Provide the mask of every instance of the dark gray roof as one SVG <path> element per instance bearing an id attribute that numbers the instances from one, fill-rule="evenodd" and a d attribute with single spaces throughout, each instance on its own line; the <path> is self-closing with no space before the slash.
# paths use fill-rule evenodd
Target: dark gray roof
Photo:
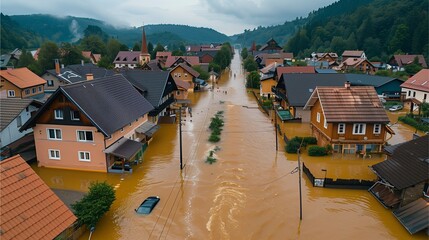
<path id="1" fill-rule="evenodd" d="M 400 190 L 425 181 L 429 180 L 429 153 L 428 149 L 429 143 L 429 134 L 424 136 L 404 143 L 400 145 L 394 150 L 391 158 L 387 160 L 371 166 L 378 176 Z"/>
<path id="2" fill-rule="evenodd" d="M 82 113 L 86 115 L 97 128 L 107 136 L 108 136 L 152 110 L 153 108 L 149 102 L 121 75 L 117 74 L 95 80 L 60 86 L 52 96 L 48 100 L 45 104 L 21 129 L 24 130 L 34 125 L 36 120 L 59 94 L 62 93 L 73 103 L 79 108 Z"/>
<path id="3" fill-rule="evenodd" d="M 114 155 L 115 156 L 129 160 L 141 149 L 142 145 L 142 143 L 126 138 L 121 138 L 116 142 L 111 145 L 106 149 L 104 151 L 105 153 Z"/>
<path id="4" fill-rule="evenodd" d="M 9 98 L 0 98 L 0 131 L 1 131 L 11 123 L 28 105 L 33 104 L 34 104 L 39 107 L 42 105 L 38 102 L 32 99 Z"/>
<path id="5" fill-rule="evenodd" d="M 63 68 L 60 68 L 60 75 L 57 75 L 55 69 L 47 70 L 47 72 L 61 80 L 65 81 L 68 83 L 74 83 L 87 80 L 86 79 L 86 74 L 93 74 L 93 78 L 95 79 L 108 76 L 111 76 L 115 74 L 114 71 L 103 68 L 101 68 L 91 63 L 87 63 L 83 64 L 69 65 Z"/>
<path id="6" fill-rule="evenodd" d="M 169 71 L 147 71 L 136 69 L 122 69 L 120 73 L 133 85 L 140 90 L 143 91 L 143 96 L 151 103 L 154 108 L 158 107 L 161 103 L 162 98 L 168 94 L 172 91 L 177 90 L 177 87 L 174 81 L 170 76 Z"/>
<path id="7" fill-rule="evenodd" d="M 350 82 L 352 86 L 373 86 L 376 88 L 392 81 L 402 81 L 395 78 L 378 76 L 363 74 L 348 74 L 326 73 L 322 74 L 316 73 L 303 73 L 291 74 L 282 74 L 282 75 L 279 81 L 280 86 L 284 82 L 289 102 L 291 106 L 304 106 L 311 94 L 317 86 L 342 86 L 346 81 Z M 398 91 L 400 91 L 399 82 L 398 83 Z"/>
<path id="8" fill-rule="evenodd" d="M 397 79 L 399 78 L 380 76 L 364 74 L 345 74 L 348 81 L 350 81 L 352 85 L 357 85 L 372 86 L 376 87 L 376 88 L 381 86 L 392 81 L 400 81 L 400 83 L 403 83 L 404 81 Z"/>
<path id="9" fill-rule="evenodd" d="M 333 74 L 337 73 L 335 70 L 331 69 L 325 69 L 315 68 L 315 71 L 318 73 L 324 74 L 331 73 L 335 73 Z"/>

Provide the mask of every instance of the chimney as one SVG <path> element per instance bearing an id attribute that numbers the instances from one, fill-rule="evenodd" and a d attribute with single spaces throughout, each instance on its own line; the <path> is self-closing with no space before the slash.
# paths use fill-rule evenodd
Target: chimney
<path id="1" fill-rule="evenodd" d="M 346 81 L 344 86 L 345 86 L 346 89 L 350 89 L 350 82 L 348 81 Z"/>
<path id="2" fill-rule="evenodd" d="M 60 69 L 59 60 L 57 59 L 55 59 L 55 71 L 58 76 L 60 73 Z"/>
<path id="3" fill-rule="evenodd" d="M 64 68 L 64 64 L 61 64 L 61 68 L 63 69 Z"/>
<path id="4" fill-rule="evenodd" d="M 84 66 L 84 60 L 81 60 L 81 65 Z"/>
<path id="5" fill-rule="evenodd" d="M 92 73 L 88 73 L 87 75 L 86 73 L 86 80 L 88 80 L 89 81 L 94 79 L 93 74 Z"/>

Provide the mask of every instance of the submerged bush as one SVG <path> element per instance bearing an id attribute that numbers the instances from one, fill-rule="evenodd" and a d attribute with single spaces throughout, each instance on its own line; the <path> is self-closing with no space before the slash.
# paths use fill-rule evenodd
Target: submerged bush
<path id="1" fill-rule="evenodd" d="M 220 136 L 212 133 L 209 138 L 209 141 L 212 142 L 219 142 L 220 140 Z"/>
<path id="2" fill-rule="evenodd" d="M 326 147 L 316 146 L 310 146 L 308 150 L 309 157 L 310 156 L 324 156 L 328 154 L 328 151 Z"/>

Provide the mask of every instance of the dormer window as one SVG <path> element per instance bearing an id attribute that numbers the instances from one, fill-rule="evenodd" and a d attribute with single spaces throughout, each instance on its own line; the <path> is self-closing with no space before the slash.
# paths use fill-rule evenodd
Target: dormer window
<path id="1" fill-rule="evenodd" d="M 72 111 L 70 112 L 71 118 L 71 120 L 77 121 L 80 120 L 80 112 L 78 111 Z"/>
<path id="2" fill-rule="evenodd" d="M 55 109 L 54 112 L 54 118 L 57 119 L 62 120 L 63 118 L 63 110 L 61 109 Z"/>

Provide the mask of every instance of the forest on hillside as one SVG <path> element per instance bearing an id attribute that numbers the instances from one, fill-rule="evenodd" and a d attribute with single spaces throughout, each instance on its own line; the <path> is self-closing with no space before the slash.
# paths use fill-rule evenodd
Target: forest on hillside
<path id="1" fill-rule="evenodd" d="M 351 13 L 339 15 L 336 13 L 339 9 L 337 3 L 323 9 L 318 14 L 316 11 L 314 17 L 309 16 L 309 21 L 292 36 L 285 46 L 285 51 L 289 52 L 293 52 L 295 56 L 304 57 L 309 57 L 312 52 L 336 52 L 340 54 L 346 49 L 351 50 L 355 49 L 364 50 L 368 58 L 372 58 L 385 61 L 394 53 L 411 54 L 422 54 L 428 59 L 428 25 L 429 21 L 428 16 L 428 1 L 414 0 L 374 0 L 369 4 L 361 6 Z"/>

